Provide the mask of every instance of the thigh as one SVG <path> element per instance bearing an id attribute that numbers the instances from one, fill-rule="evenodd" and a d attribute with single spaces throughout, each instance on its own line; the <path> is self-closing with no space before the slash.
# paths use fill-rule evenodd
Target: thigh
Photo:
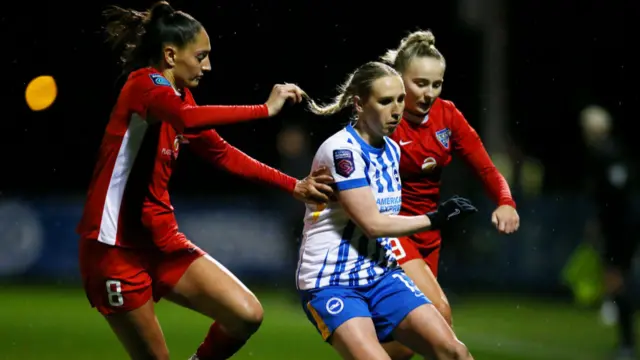
<path id="1" fill-rule="evenodd" d="M 395 329 L 393 333 L 394 339 L 407 346 L 417 353 L 423 356 L 441 359 L 472 359 L 467 349 L 456 337 L 453 331 L 433 305 L 430 304 L 421 306 L 412 310 Z"/>
<path id="2" fill-rule="evenodd" d="M 79 261 L 84 290 L 91 306 L 96 308 L 102 315 L 108 315 L 128 312 L 139 308 L 148 302 L 152 297 L 152 279 L 146 268 L 145 259 L 139 256 L 138 251 L 107 245 L 94 240 L 81 240 L 80 245 Z"/>
<path id="3" fill-rule="evenodd" d="M 125 348 L 131 359 L 136 360 L 147 360 L 151 359 L 160 360 L 169 360 L 169 352 L 161 328 L 154 311 L 154 303 L 150 298 L 145 304 L 134 310 L 124 313 L 118 313 L 105 316 L 106 319 L 119 340 Z"/>
<path id="4" fill-rule="evenodd" d="M 168 359 L 168 350 L 159 324 L 155 315 L 152 298 L 152 280 L 145 267 L 146 260 L 140 257 L 138 251 L 114 247 L 91 240 L 82 240 L 80 246 L 80 267 L 85 291 L 90 303 L 103 315 L 132 359 Z"/>
<path id="5" fill-rule="evenodd" d="M 302 292 L 301 300 L 303 308 L 308 318 L 316 328 L 326 342 L 332 342 L 332 335 L 341 325 L 354 318 L 371 318 L 371 314 L 365 298 L 361 296 L 357 289 L 351 288 L 330 287 L 316 290 Z"/>
<path id="6" fill-rule="evenodd" d="M 184 262 L 177 261 L 177 267 L 184 270 L 180 278 L 171 286 L 166 286 L 171 291 L 163 295 L 171 301 L 196 311 L 215 320 L 221 324 L 230 335 L 241 337 L 253 332 L 262 321 L 263 311 L 261 305 L 255 295 L 225 267 L 210 256 L 206 254 L 201 256 L 188 257 Z M 167 263 L 162 273 L 166 275 L 172 267 Z M 180 273 L 177 269 L 174 273 Z M 182 269 L 187 264 L 186 269 Z"/>
<path id="7" fill-rule="evenodd" d="M 402 264 L 402 268 L 406 275 L 410 277 L 418 288 L 422 291 L 438 310 L 449 324 L 452 324 L 450 306 L 448 300 L 431 269 L 422 259 L 415 259 Z"/>
<path id="8" fill-rule="evenodd" d="M 400 270 L 396 270 L 387 274 L 374 285 L 366 294 L 368 300 L 373 321 L 375 325 L 379 341 L 384 342 L 392 340 L 392 332 L 403 320 L 410 312 L 419 307 L 431 303 L 419 289 L 418 289 L 410 278 Z"/>
<path id="9" fill-rule="evenodd" d="M 441 247 L 439 243 L 426 247 L 420 249 L 421 254 L 424 261 L 427 265 L 434 278 L 437 278 L 438 274 L 439 266 L 440 253 Z"/>
<path id="10" fill-rule="evenodd" d="M 374 325 L 371 318 L 363 317 L 349 319 L 338 327 L 335 331 L 332 337 L 332 345 L 344 360 L 390 360 L 390 358 L 378 341 Z"/>
<path id="11" fill-rule="evenodd" d="M 167 251 L 157 251 L 150 255 L 151 262 L 150 271 L 153 281 L 153 295 L 156 302 L 167 296 L 171 296 L 173 290 L 188 271 L 194 262 L 207 254 L 190 241 L 181 233 L 177 233 L 173 238 L 171 242 L 171 250 Z"/>

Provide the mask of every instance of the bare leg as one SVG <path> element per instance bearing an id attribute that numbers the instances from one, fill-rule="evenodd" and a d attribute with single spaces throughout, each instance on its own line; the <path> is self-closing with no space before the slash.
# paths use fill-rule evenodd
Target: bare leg
<path id="1" fill-rule="evenodd" d="M 331 336 L 331 343 L 343 359 L 348 360 L 390 360 L 388 355 L 379 343 L 373 322 L 371 318 L 361 317 L 357 317 L 347 321 L 336 329 Z"/>
<path id="2" fill-rule="evenodd" d="M 429 299 L 445 320 L 450 327 L 452 324 L 452 319 L 450 306 L 447 298 L 431 270 L 423 259 L 415 259 L 406 262 L 402 266 L 403 271 L 409 276 L 415 284 L 425 295 Z M 393 360 L 410 360 L 413 356 L 413 351 L 399 343 L 395 341 L 383 344 L 383 346 Z"/>
<path id="3" fill-rule="evenodd" d="M 253 293 L 222 265 L 206 254 L 194 261 L 173 289 L 172 293 L 165 297 L 176 303 L 194 310 L 217 321 L 211 327 L 207 336 L 197 352 L 198 359 L 207 360 L 227 359 L 240 349 L 253 333 L 257 331 L 263 319 L 263 308 Z"/>
<path id="4" fill-rule="evenodd" d="M 139 308 L 126 313 L 105 316 L 110 326 L 126 350 L 132 360 L 169 360 L 169 353 L 161 328 L 154 311 L 154 305 L 153 300 L 149 300 L 146 304 Z"/>
<path id="5" fill-rule="evenodd" d="M 392 342 L 381 343 L 382 346 L 386 352 L 391 358 L 393 360 L 409 360 L 413 358 L 414 354 L 413 350 L 412 350 L 407 347 L 396 341 L 390 341 Z"/>
<path id="6" fill-rule="evenodd" d="M 422 259 L 415 259 L 407 262 L 402 265 L 402 268 L 409 278 L 411 278 L 415 284 L 433 304 L 450 326 L 452 325 L 451 309 L 447 298 L 430 268 Z"/>
<path id="7" fill-rule="evenodd" d="M 394 338 L 424 357 L 434 358 L 440 360 L 472 360 L 473 358 L 464 344 L 457 339 L 453 331 L 433 305 L 423 305 L 413 310 L 401 323 L 394 331 Z"/>

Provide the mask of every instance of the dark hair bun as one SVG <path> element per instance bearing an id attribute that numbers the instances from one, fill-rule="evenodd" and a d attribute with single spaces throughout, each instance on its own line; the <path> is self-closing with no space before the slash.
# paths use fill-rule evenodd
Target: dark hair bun
<path id="1" fill-rule="evenodd" d="M 174 15 L 175 11 L 168 2 L 164 1 L 160 1 L 155 4 L 150 8 L 149 13 L 149 17 L 151 22 L 152 22 Z"/>

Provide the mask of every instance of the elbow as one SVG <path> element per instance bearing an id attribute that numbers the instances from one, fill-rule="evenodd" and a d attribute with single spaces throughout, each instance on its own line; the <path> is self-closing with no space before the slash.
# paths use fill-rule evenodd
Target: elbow
<path id="1" fill-rule="evenodd" d="M 194 131 L 196 127 L 193 123 L 189 121 L 187 117 L 183 116 L 179 116 L 176 120 L 176 124 L 178 128 L 183 130 L 184 131 L 191 130 L 190 133 L 193 133 L 197 131 Z"/>
<path id="2" fill-rule="evenodd" d="M 175 119 L 175 123 L 182 129 L 184 130 L 197 128 L 197 126 L 193 120 L 193 116 L 189 113 L 192 106 L 183 106 L 180 110 Z"/>
<path id="3" fill-rule="evenodd" d="M 365 235 L 369 238 L 376 238 L 385 237 L 388 232 L 388 227 L 384 223 L 384 216 L 379 216 L 369 220 L 365 222 L 361 228 Z"/>

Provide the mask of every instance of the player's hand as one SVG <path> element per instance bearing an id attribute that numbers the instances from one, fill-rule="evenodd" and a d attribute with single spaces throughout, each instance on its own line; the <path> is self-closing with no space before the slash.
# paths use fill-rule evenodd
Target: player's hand
<path id="1" fill-rule="evenodd" d="M 456 221 L 458 221 L 478 211 L 476 207 L 474 207 L 468 199 L 457 196 L 453 196 L 453 197 L 443 202 L 438 206 L 437 210 L 426 214 L 429 218 L 431 222 L 431 229 L 439 229 L 446 225 Z"/>
<path id="2" fill-rule="evenodd" d="M 507 234 L 515 233 L 518 229 L 520 224 L 520 219 L 516 209 L 511 206 L 507 205 L 502 205 L 495 210 L 492 215 L 492 223 L 500 233 Z"/>
<path id="3" fill-rule="evenodd" d="M 294 190 L 293 195 L 297 199 L 307 203 L 318 204 L 326 204 L 333 195 L 333 188 L 329 185 L 335 181 L 326 167 L 320 167 L 312 172 L 311 174 L 302 180 L 298 181 Z"/>
<path id="4" fill-rule="evenodd" d="M 287 101 L 291 101 L 296 104 L 301 102 L 303 98 L 303 92 L 297 85 L 291 84 L 276 84 L 273 88 L 269 97 L 266 103 L 269 113 L 270 117 L 275 115 L 279 113 L 282 109 L 284 105 Z"/>

